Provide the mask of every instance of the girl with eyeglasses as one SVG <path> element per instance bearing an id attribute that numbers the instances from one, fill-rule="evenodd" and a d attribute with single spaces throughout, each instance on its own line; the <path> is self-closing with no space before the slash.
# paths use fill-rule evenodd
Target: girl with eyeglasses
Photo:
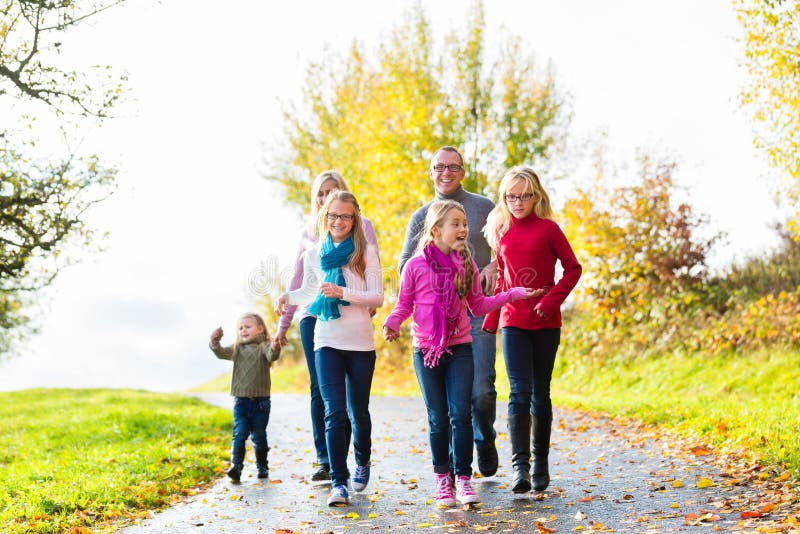
<path id="1" fill-rule="evenodd" d="M 330 464 L 325 437 L 324 404 L 318 385 L 314 351 L 314 335 L 317 318 L 308 312 L 307 307 L 303 306 L 299 323 L 300 337 L 310 378 L 310 409 L 313 437 L 316 456 L 316 468 L 311 477 L 312 482 L 330 481 Z M 304 257 L 306 252 L 317 245 L 317 234 L 320 210 L 328 196 L 333 190 L 350 191 L 341 174 L 334 170 L 328 170 L 317 175 L 312 183 L 309 216 L 305 227 L 300 238 L 300 244 L 288 290 L 292 291 L 301 288 L 304 272 Z M 283 347 L 289 343 L 286 336 L 298 306 L 289 304 L 281 317 L 275 338 Z M 368 244 L 378 249 L 377 239 L 371 221 L 362 216 L 363 230 Z M 349 421 L 346 421 L 348 446 L 350 438 Z"/>
<path id="2" fill-rule="evenodd" d="M 416 251 L 403 270 L 397 303 L 383 325 L 384 336 L 389 342 L 399 338 L 400 324 L 413 314 L 412 334 L 414 338 L 413 362 L 428 414 L 429 436 L 435 479 L 435 503 L 440 506 L 479 503 L 481 498 L 471 489 L 471 474 L 473 433 L 471 415 L 471 400 L 474 367 L 470 321 L 467 310 L 477 317 L 512 300 L 530 298 L 536 293 L 521 286 L 489 297 L 484 296 L 479 278 L 479 271 L 467 245 L 468 231 L 467 216 L 462 205 L 454 200 L 436 200 L 429 207 Z M 455 477 L 455 496 L 451 477 L 451 470 Z M 452 442 L 452 467 L 449 451 Z"/>
<path id="3" fill-rule="evenodd" d="M 352 193 L 338 190 L 330 193 L 319 213 L 319 242 L 303 255 L 304 273 L 301 286 L 280 296 L 276 303 L 276 313 L 283 314 L 287 305 L 308 305 L 308 312 L 317 318 L 314 334 L 314 346 L 316 375 L 325 410 L 325 434 L 332 486 L 328 505 L 348 504 L 349 500 L 347 485 L 350 475 L 347 464 L 349 433 L 347 422 L 350 415 L 356 465 L 352 480 L 353 491 L 363 491 L 366 487 L 370 477 L 371 425 L 369 399 L 376 358 L 375 344 L 370 310 L 383 304 L 382 274 L 377 249 L 366 240 L 358 202 Z"/>
<path id="4" fill-rule="evenodd" d="M 510 169 L 502 178 L 499 188 L 500 201 L 488 216 L 484 234 L 496 254 L 499 274 L 495 291 L 499 293 L 515 286 L 523 286 L 540 290 L 541 297 L 513 302 L 487 315 L 483 327 L 491 333 L 502 327 L 502 345 L 510 387 L 508 410 L 508 426 L 511 443 L 513 471 L 512 492 L 522 494 L 531 490 L 542 491 L 550 484 L 548 460 L 553 413 L 550 392 L 550 384 L 557 350 L 560 342 L 561 320 L 560 306 L 577 283 L 582 270 L 565 235 L 554 219 L 549 197 L 533 168 L 518 166 Z M 555 265 L 558 260 L 563 266 L 563 276 L 555 283 Z M 531 442 L 533 446 L 533 481 L 531 477 Z"/>

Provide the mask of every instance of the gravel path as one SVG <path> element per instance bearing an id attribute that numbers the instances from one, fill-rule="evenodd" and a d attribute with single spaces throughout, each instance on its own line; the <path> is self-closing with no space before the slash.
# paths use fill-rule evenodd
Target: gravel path
<path id="1" fill-rule="evenodd" d="M 346 507 L 327 507 L 328 486 L 310 484 L 312 443 L 306 395 L 274 395 L 268 433 L 270 441 L 270 480 L 257 480 L 250 446 L 241 484 L 219 479 L 210 489 L 122 531 L 130 534 L 144 532 L 367 532 L 375 530 L 434 531 L 454 532 L 487 530 L 529 532 L 654 532 L 726 530 L 753 531 L 757 528 L 799 532 L 787 505 L 775 497 L 775 492 L 759 486 L 764 476 L 737 480 L 720 466 L 719 458 L 695 443 L 645 432 L 641 426 L 582 413 L 556 409 L 551 452 L 551 485 L 545 493 L 516 495 L 510 491 L 510 446 L 506 430 L 505 403 L 498 403 L 498 446 L 501 466 L 496 476 L 476 479 L 474 486 L 484 502 L 479 507 L 440 509 L 433 504 L 433 479 L 424 406 L 420 398 L 372 398 L 370 407 L 373 421 L 372 478 L 365 493 L 351 494 L 351 504 Z M 223 394 L 199 395 L 204 401 L 230 409 L 232 398 Z M 742 519 L 742 512 L 762 511 L 760 519 Z"/>

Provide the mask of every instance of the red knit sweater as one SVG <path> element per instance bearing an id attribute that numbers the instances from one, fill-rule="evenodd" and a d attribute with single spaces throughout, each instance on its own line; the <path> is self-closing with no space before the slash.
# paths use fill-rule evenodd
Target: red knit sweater
<path id="1" fill-rule="evenodd" d="M 533 213 L 522 219 L 512 218 L 510 229 L 500 238 L 496 252 L 499 274 L 495 293 L 517 286 L 522 286 L 535 289 L 544 288 L 548 292 L 540 297 L 509 302 L 500 309 L 487 314 L 483 327 L 485 331 L 496 332 L 499 327 L 509 326 L 532 330 L 561 327 L 560 307 L 579 279 L 582 269 L 561 229 L 554 221 L 540 218 Z M 556 260 L 560 260 L 563 268 L 563 276 L 556 285 L 554 281 Z M 546 314 L 546 318 L 540 318 L 534 310 L 538 306 Z"/>

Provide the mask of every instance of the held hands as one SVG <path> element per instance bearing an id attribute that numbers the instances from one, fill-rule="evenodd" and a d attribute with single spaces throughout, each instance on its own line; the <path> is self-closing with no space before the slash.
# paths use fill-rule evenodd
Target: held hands
<path id="1" fill-rule="evenodd" d="M 399 332 L 396 331 L 384 325 L 383 328 L 384 339 L 390 342 L 397 340 L 399 337 Z"/>
<path id="2" fill-rule="evenodd" d="M 278 347 L 282 347 L 288 345 L 288 340 L 286 336 L 286 331 L 279 329 L 274 338 L 273 337 L 273 342 L 276 343 Z"/>
<path id="3" fill-rule="evenodd" d="M 213 347 L 219 347 L 220 341 L 224 334 L 223 330 L 220 326 L 211 333 L 210 338 L 210 345 Z"/>
<path id="4" fill-rule="evenodd" d="M 270 345 L 272 352 L 276 353 L 280 353 L 280 352 L 282 345 L 277 336 L 271 340 Z M 285 340 L 285 335 L 284 338 Z"/>

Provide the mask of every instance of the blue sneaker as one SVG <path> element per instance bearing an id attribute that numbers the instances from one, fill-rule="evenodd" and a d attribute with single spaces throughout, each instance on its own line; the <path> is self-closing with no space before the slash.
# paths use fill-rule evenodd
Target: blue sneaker
<path id="1" fill-rule="evenodd" d="M 348 504 L 349 498 L 348 492 L 346 486 L 342 484 L 334 484 L 331 493 L 326 503 L 330 506 L 335 506 L 341 504 Z"/>
<path id="2" fill-rule="evenodd" d="M 363 491 L 366 487 L 369 481 L 370 473 L 370 464 L 365 466 L 356 466 L 355 472 L 352 479 L 352 487 L 354 491 L 359 492 Z"/>

